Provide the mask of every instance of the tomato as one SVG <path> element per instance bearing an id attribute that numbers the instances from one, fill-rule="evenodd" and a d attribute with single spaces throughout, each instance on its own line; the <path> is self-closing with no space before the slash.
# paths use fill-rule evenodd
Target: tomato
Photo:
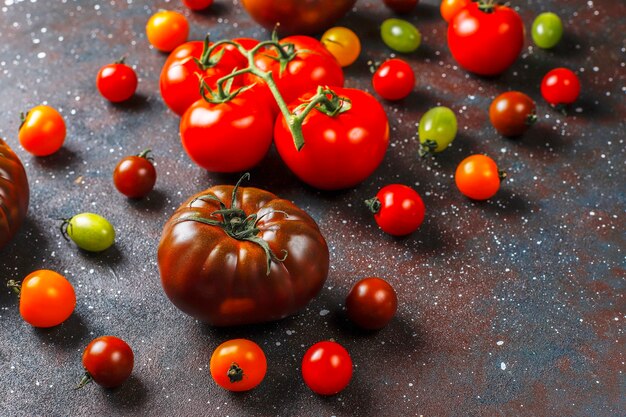
<path id="1" fill-rule="evenodd" d="M 321 395 L 333 395 L 338 393 L 344 389 L 349 383 L 352 376 L 352 361 L 349 354 L 345 348 L 336 342 L 330 341 L 323 341 L 315 344 L 308 349 L 302 360 L 302 373 L 304 381 L 309 388 L 314 392 Z"/>
<path id="2" fill-rule="evenodd" d="M 415 85 L 415 73 L 407 62 L 398 58 L 394 58 L 383 62 L 373 75 L 372 81 L 373 87 L 377 94 L 383 98 L 391 101 L 400 100 L 406 97 L 412 92 Z"/>
<path id="3" fill-rule="evenodd" d="M 261 383 L 265 376 L 267 368 L 267 363 L 265 355 L 262 349 L 255 342 L 245 339 L 233 339 L 219 345 L 212 354 L 210 362 L 210 368 L 211 374 L 215 382 L 222 387 L 230 391 L 247 391 L 253 389 Z"/>
<path id="4" fill-rule="evenodd" d="M 30 274 L 22 281 L 21 285 L 11 280 L 6 284 L 20 294 L 20 313 L 23 319 L 34 327 L 46 328 L 56 326 L 67 320 L 74 310 L 76 303 L 76 298 L 74 288 L 66 278 L 56 272 L 49 270 L 37 270 Z"/>
<path id="5" fill-rule="evenodd" d="M 554 106 L 561 106 L 574 103 L 578 99 L 581 89 L 580 82 L 576 74 L 567 68 L 556 68 L 547 73 L 544 77 L 541 84 L 541 93 L 544 99 L 550 104 Z"/>
<path id="6" fill-rule="evenodd" d="M 384 4 L 390 9 L 397 13 L 408 13 L 412 11 L 416 6 L 418 4 L 418 0 L 384 0 Z"/>
<path id="7" fill-rule="evenodd" d="M 442 0 L 440 7 L 440 11 L 441 15 L 445 21 L 449 23 L 455 16 L 455 15 L 469 4 L 471 3 L 471 0 Z"/>
<path id="8" fill-rule="evenodd" d="M 206 9 L 212 5 L 214 0 L 182 0 L 183 4 L 188 8 L 195 11 L 200 11 Z"/>
<path id="9" fill-rule="evenodd" d="M 417 50 L 421 43 L 421 34 L 415 26 L 409 22 L 401 19 L 393 18 L 383 21 L 381 28 L 381 36 L 384 43 L 390 48 L 395 51 L 403 53 L 409 53 Z"/>
<path id="10" fill-rule="evenodd" d="M 134 364 L 134 354 L 130 346 L 123 340 L 114 336 L 101 336 L 91 341 L 83 352 L 82 361 L 86 373 L 78 388 L 80 388 L 92 380 L 98 384 L 106 388 L 113 388 L 119 386 L 128 379 L 132 372 Z"/>
<path id="11" fill-rule="evenodd" d="M 397 184 L 393 184 L 383 187 L 374 198 L 365 201 L 366 204 L 374 214 L 375 221 L 383 231 L 395 236 L 405 236 L 417 230 L 423 221 L 425 213 L 425 206 L 419 194 L 413 189 L 405 185 Z"/>
<path id="12" fill-rule="evenodd" d="M 27 214 L 29 202 L 29 186 L 26 173 L 20 160 L 4 140 L 0 138 L 0 250 L 7 245 L 17 232 Z"/>
<path id="13" fill-rule="evenodd" d="M 326 190 L 337 190 L 355 186 L 370 176 L 382 161 L 389 143 L 389 125 L 384 109 L 374 97 L 364 91 L 353 89 L 336 88 L 332 90 L 339 96 L 350 101 L 351 106 L 349 110 L 332 117 L 316 109 L 310 112 L 304 120 L 302 128 L 305 140 L 304 147 L 299 151 L 295 148 L 293 137 L 283 116 L 279 116 L 276 122 L 274 137 L 276 147 L 285 164 L 304 182 L 316 188 Z M 288 107 L 297 114 L 302 111 L 296 108 L 302 103 L 299 99 Z M 312 95 L 307 94 L 300 99 L 305 100 Z"/>
<path id="14" fill-rule="evenodd" d="M 530 97 L 523 93 L 515 91 L 510 91 L 500 95 L 490 104 L 489 114 L 491 122 L 498 132 L 504 136 L 512 137 L 522 135 L 537 120 L 535 103 Z"/>
<path id="15" fill-rule="evenodd" d="M 184 15 L 174 11 L 161 10 L 151 16 L 146 25 L 146 32 L 149 43 L 157 49 L 163 52 L 170 52 L 180 45 L 186 42 L 189 32 L 189 25 Z"/>
<path id="16" fill-rule="evenodd" d="M 212 172 L 240 172 L 254 167 L 261 161 L 268 151 L 272 141 L 273 127 L 273 116 L 268 106 L 258 100 L 251 91 L 247 91 L 224 103 L 214 104 L 201 99 L 192 105 L 185 113 L 181 119 L 180 126 L 180 134 L 183 147 L 191 159 L 202 168 Z"/>
<path id="17" fill-rule="evenodd" d="M 304 308 L 321 289 L 327 277 L 329 265 L 329 254 L 326 242 L 313 219 L 292 203 L 264 190 L 226 186 L 216 186 L 193 196 L 182 205 L 165 224 L 158 251 L 158 262 L 163 287 L 170 300 L 182 311 L 215 326 L 227 326 L 265 322 L 284 318 Z"/>
<path id="18" fill-rule="evenodd" d="M 131 67 L 124 64 L 123 58 L 121 61 L 103 66 L 99 71 L 97 76 L 96 83 L 97 89 L 103 97 L 112 102 L 122 102 L 132 97 L 136 90 L 138 82 L 135 71 Z"/>
<path id="19" fill-rule="evenodd" d="M 512 9 L 505 6 L 495 5 L 491 7 L 489 11 L 481 9 L 478 3 L 472 2 L 456 14 L 450 22 L 448 29 L 448 46 L 454 58 L 463 69 L 479 75 L 491 76 L 497 75 L 505 71 L 515 62 L 521 51 L 524 43 L 524 27 L 521 17 Z"/>
<path id="20" fill-rule="evenodd" d="M 500 172 L 494 160 L 489 157 L 484 155 L 477 154 L 466 158 L 458 165 L 455 176 L 455 182 L 460 192 L 464 195 L 475 200 L 486 200 L 492 197 L 496 194 L 500 187 L 501 178 L 505 175 Z"/>
<path id="21" fill-rule="evenodd" d="M 376 330 L 385 327 L 395 315 L 397 308 L 397 296 L 393 287 L 386 281 L 380 278 L 374 277 L 369 277 L 358 281 L 352 288 L 346 298 L 346 306 L 348 318 L 360 327 L 369 330 Z"/>
<path id="22" fill-rule="evenodd" d="M 33 108 L 24 116 L 19 129 L 19 140 L 23 148 L 28 152 L 39 157 L 51 155 L 59 150 L 63 144 L 66 136 L 66 126 L 64 120 L 57 110 L 49 106 L 44 105 L 40 105 Z"/>
<path id="23" fill-rule="evenodd" d="M 560 17 L 554 13 L 545 12 L 547 13 L 541 13 L 534 21 L 532 26 L 531 33 L 534 42 L 538 47 L 546 49 L 552 48 L 558 44 L 562 37 L 563 33 L 563 26 Z"/>
<path id="24" fill-rule="evenodd" d="M 91 213 L 81 213 L 63 221 L 61 228 L 64 238 L 72 240 L 81 249 L 92 252 L 98 252 L 106 250 L 113 245 L 115 237 L 115 232 L 111 224 L 103 217 L 99 215 Z"/>
<path id="25" fill-rule="evenodd" d="M 148 195 L 152 190 L 156 181 L 156 171 L 152 162 L 152 158 L 149 156 L 150 150 L 144 150 L 140 155 L 124 157 L 117 165 L 114 171 L 113 176 L 114 184 L 119 192 L 130 198 L 142 198 Z"/>
<path id="26" fill-rule="evenodd" d="M 455 138 L 458 130 L 458 125 L 456 117 L 453 111 L 446 107 L 440 106 L 428 110 L 420 119 L 418 131 L 420 143 L 419 153 L 421 157 L 429 154 L 441 152 L 447 148 Z"/>
<path id="27" fill-rule="evenodd" d="M 328 30 L 321 36 L 321 42 L 324 46 L 335 58 L 341 67 L 346 67 L 354 63 L 357 59 L 361 50 L 361 44 L 357 35 L 350 29 L 343 27 L 334 27 Z"/>

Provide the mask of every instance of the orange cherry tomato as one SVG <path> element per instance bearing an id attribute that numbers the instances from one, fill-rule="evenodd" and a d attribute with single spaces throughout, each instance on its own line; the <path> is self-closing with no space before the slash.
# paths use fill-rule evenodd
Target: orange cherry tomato
<path id="1" fill-rule="evenodd" d="M 454 16 L 471 2 L 471 0 L 442 0 L 440 7 L 440 12 L 442 16 L 446 22 L 450 22 Z"/>
<path id="2" fill-rule="evenodd" d="M 57 110 L 49 106 L 41 105 L 33 108 L 26 114 L 19 129 L 19 140 L 23 148 L 28 152 L 36 156 L 48 156 L 58 151 L 63 144 L 66 136 L 66 126 L 64 120 Z"/>
<path id="3" fill-rule="evenodd" d="M 328 30 L 321 36 L 321 42 L 324 46 L 335 58 L 341 67 L 346 67 L 354 63 L 357 59 L 361 51 L 361 44 L 357 35 L 350 29 L 343 27 L 334 27 Z"/>
<path id="4" fill-rule="evenodd" d="M 494 160 L 489 157 L 484 155 L 477 154 L 464 159 L 457 168 L 455 176 L 455 181 L 458 188 L 463 195 L 475 200 L 486 200 L 492 197 L 496 194 L 500 187 L 501 178 L 505 174 L 500 172 Z"/>
<path id="5" fill-rule="evenodd" d="M 156 49 L 165 52 L 170 52 L 180 45 L 186 42 L 189 32 L 189 25 L 185 16 L 177 12 L 162 10 L 151 16 L 146 26 L 146 32 L 148 40 Z"/>
<path id="6" fill-rule="evenodd" d="M 246 339 L 234 339 L 223 343 L 216 348 L 211 357 L 210 364 L 211 375 L 217 384 L 226 389 L 232 391 L 246 391 L 254 388 L 260 384 L 264 378 L 267 368 L 267 364 L 265 355 L 262 349 L 255 343 Z"/>

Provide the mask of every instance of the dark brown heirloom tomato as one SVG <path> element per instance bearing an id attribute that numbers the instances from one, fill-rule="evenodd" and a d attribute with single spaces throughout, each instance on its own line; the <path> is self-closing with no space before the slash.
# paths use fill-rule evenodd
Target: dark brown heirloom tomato
<path id="1" fill-rule="evenodd" d="M 238 183 L 235 187 L 226 185 L 213 187 L 193 196 L 182 205 L 165 224 L 158 251 L 158 261 L 163 288 L 172 302 L 184 312 L 216 326 L 226 326 L 265 322 L 283 318 L 299 311 L 320 291 L 326 279 L 329 266 L 329 254 L 327 244 L 314 220 L 306 213 L 292 203 L 264 190 L 250 187 L 241 189 Z"/>
<path id="2" fill-rule="evenodd" d="M 21 225 L 26 215 L 29 202 L 29 187 L 25 170 L 19 159 L 4 140 L 0 139 L 0 250 L 11 240 Z"/>
<path id="3" fill-rule="evenodd" d="M 530 97 L 523 93 L 515 91 L 510 91 L 500 95 L 492 102 L 489 112 L 491 122 L 498 132 L 504 136 L 511 137 L 522 135 L 537 120 L 535 103 Z"/>

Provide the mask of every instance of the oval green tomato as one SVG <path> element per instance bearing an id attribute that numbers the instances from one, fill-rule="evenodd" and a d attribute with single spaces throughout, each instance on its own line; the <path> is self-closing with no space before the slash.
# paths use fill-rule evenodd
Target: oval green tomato
<path id="1" fill-rule="evenodd" d="M 455 138 L 457 133 L 457 119 L 453 111 L 446 107 L 436 107 L 427 111 L 422 117 L 419 123 L 419 139 L 421 144 L 420 149 L 420 156 L 430 153 L 436 153 L 445 150 Z"/>
<path id="2" fill-rule="evenodd" d="M 64 232 L 71 240 L 75 242 L 78 247 L 87 251 L 96 252 L 103 251 L 113 245 L 115 237 L 115 232 L 113 226 L 103 217 L 99 215 L 91 213 L 82 213 L 72 217 L 64 222 Z"/>
<path id="3" fill-rule="evenodd" d="M 390 48 L 398 52 L 407 53 L 415 51 L 421 45 L 421 34 L 415 26 L 409 22 L 401 19 L 391 18 L 384 21 L 381 27 L 381 35 L 384 43 Z"/>
<path id="4" fill-rule="evenodd" d="M 548 49 L 557 45 L 561 39 L 563 32 L 563 27 L 561 19 L 555 13 L 548 12 L 540 14 L 534 21 L 531 32 L 534 43 L 541 48 Z"/>

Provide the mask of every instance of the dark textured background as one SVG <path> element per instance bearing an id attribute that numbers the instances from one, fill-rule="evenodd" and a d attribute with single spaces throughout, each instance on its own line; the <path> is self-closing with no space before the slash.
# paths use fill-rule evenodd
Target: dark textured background
<path id="1" fill-rule="evenodd" d="M 235 329 L 213 329 L 182 314 L 169 303 L 161 289 L 155 255 L 162 224 L 185 198 L 208 186 L 234 181 L 237 177 L 208 174 L 189 162 L 178 140 L 178 119 L 164 106 L 158 91 L 158 76 L 165 56 L 148 47 L 143 28 L 150 14 L 160 8 L 181 9 L 190 20 L 193 39 L 210 30 L 215 39 L 242 35 L 266 38 L 269 34 L 252 22 L 236 1 L 218 0 L 209 13 L 190 13 L 177 1 L 118 0 L 84 1 L 4 0 L 0 6 L 0 132 L 23 158 L 32 188 L 31 208 L 21 234 L 0 255 L 1 280 L 21 279 L 35 269 L 48 268 L 64 273 L 76 288 L 78 301 L 75 313 L 64 325 L 48 330 L 31 329 L 19 316 L 16 297 L 0 288 L 0 416 L 52 415 L 371 416 L 616 416 L 625 414 L 626 380 L 624 376 L 625 264 L 624 121 L 625 59 L 624 1 L 516 1 L 528 30 L 535 14 L 552 9 L 562 16 L 566 29 L 564 41 L 553 51 L 538 50 L 528 41 L 518 62 L 503 76 L 486 81 L 457 69 L 445 45 L 445 26 L 434 0 L 423 1 L 409 18 L 425 36 L 419 51 L 407 56 L 419 79 L 415 93 L 405 102 L 386 105 L 392 128 L 391 146 L 380 169 L 357 189 L 323 194 L 300 184 L 273 153 L 252 173 L 252 183 L 295 201 L 316 218 L 331 247 L 332 267 L 325 289 L 302 314 L 276 323 Z M 271 367 L 264 383 L 251 393 L 235 395 L 220 389 L 211 381 L 208 365 L 212 349 L 233 336 L 253 339 L 265 349 Z M 413 185 L 424 197 L 428 217 L 420 230 L 409 238 L 395 239 L 380 233 L 361 201 L 390 181 Z M 81 376 L 81 352 L 91 339 L 104 333 L 124 337 L 136 351 L 136 365 L 132 378 L 119 390 L 106 390 L 94 385 L 77 392 L 71 389 Z M 370 274 L 387 278 L 399 292 L 400 306 L 396 319 L 379 333 L 366 334 L 352 328 L 342 310 L 344 296 L 355 281 Z M 312 394 L 301 381 L 299 364 L 305 349 L 316 341 L 334 338 L 350 350 L 355 366 L 354 379 L 343 393 L 326 399 Z M 19 112 L 44 102 L 61 109 L 69 128 L 65 147 L 52 157 L 37 159 L 25 153 L 17 143 Z M 366 60 L 381 60 L 393 54 L 379 40 L 378 24 L 391 13 L 375 0 L 361 1 L 341 23 L 357 31 L 365 47 L 360 60 L 347 70 L 347 86 L 371 89 Z M 457 163 L 472 152 L 490 153 L 511 176 L 497 197 L 486 203 L 472 203 L 458 193 L 452 179 Z M 538 102 L 539 123 L 519 141 L 501 138 L 488 123 L 487 105 L 498 93 L 510 89 L 524 90 Z M 87 254 L 61 239 L 56 218 L 92 210 L 109 218 L 119 232 L 115 246 L 103 254 Z M 128 201 L 115 191 L 110 176 L 118 159 L 148 147 L 153 148 L 159 177 L 155 191 L 144 201 Z M 458 113 L 460 133 L 452 147 L 434 160 L 418 160 L 416 140 L 417 121 L 428 108 L 441 104 L 450 106 Z M 110 105 L 95 92 L 94 79 L 99 67 L 125 54 L 136 68 L 141 81 L 137 96 L 129 104 Z M 546 107 L 537 88 L 544 73 L 555 66 L 567 66 L 580 73 L 583 95 L 566 118 Z"/>

